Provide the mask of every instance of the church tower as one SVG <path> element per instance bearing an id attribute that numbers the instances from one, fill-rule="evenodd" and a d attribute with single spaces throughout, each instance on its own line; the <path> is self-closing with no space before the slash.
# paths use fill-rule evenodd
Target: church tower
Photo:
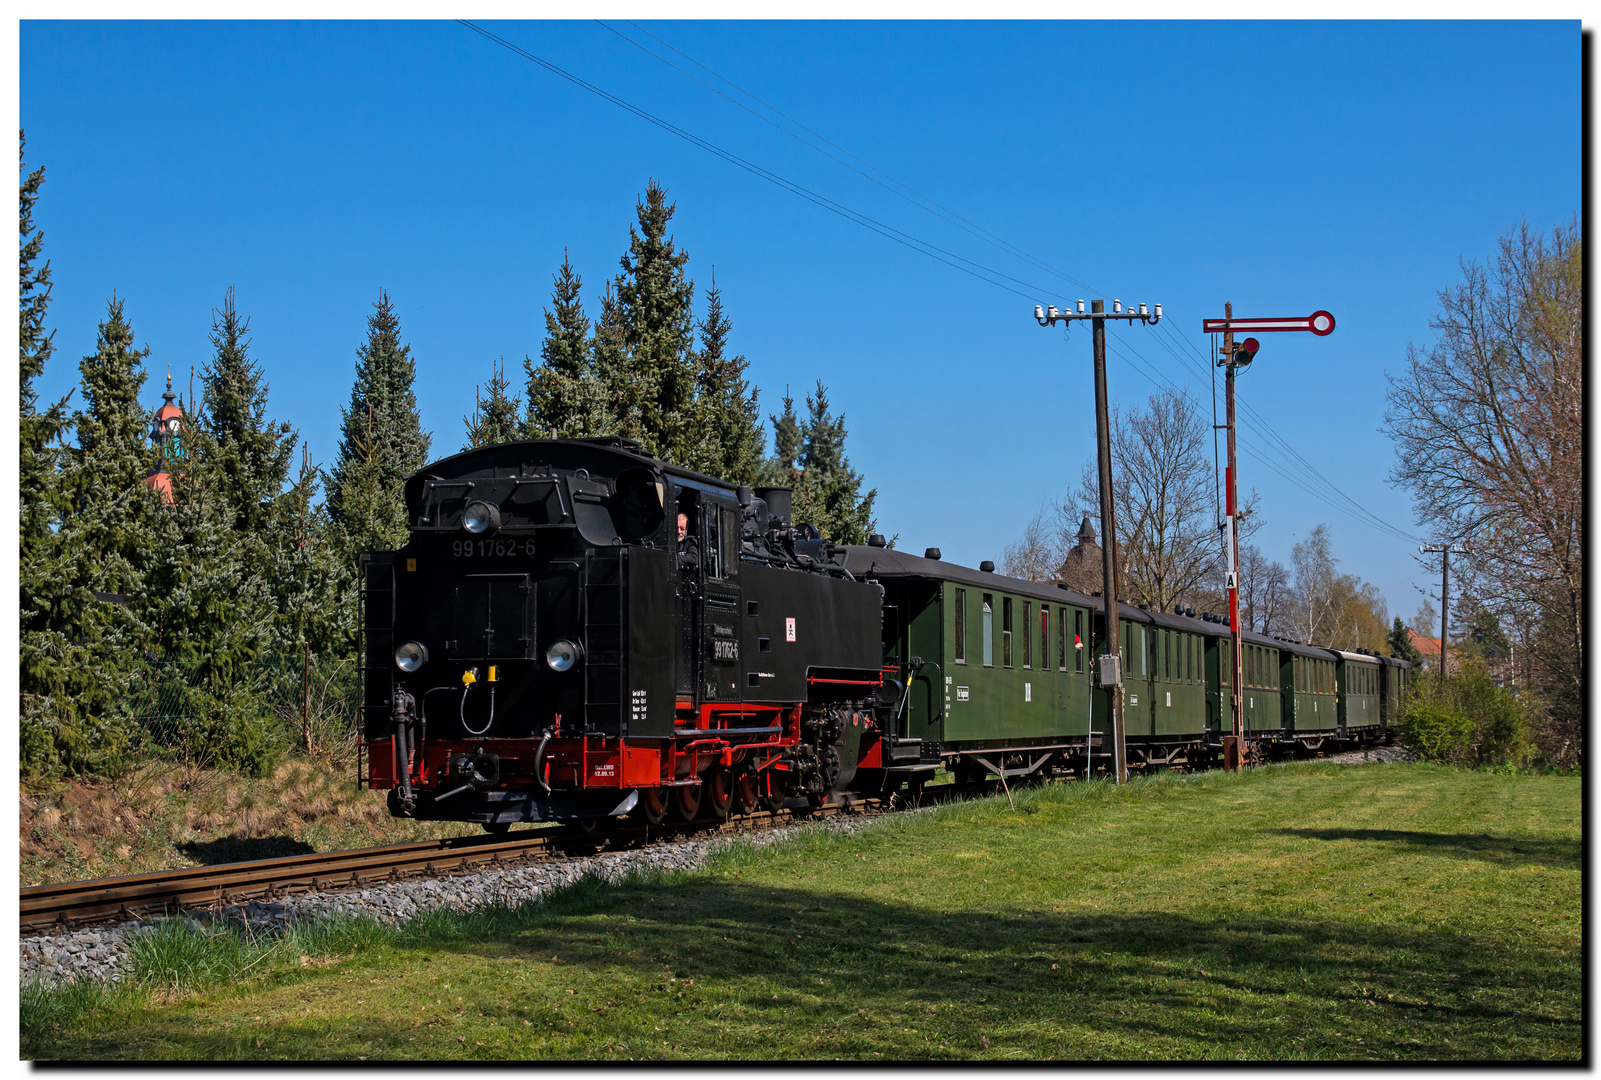
<path id="1" fill-rule="evenodd" d="M 173 504 L 169 461 L 180 461 L 183 455 L 184 414 L 180 403 L 176 403 L 172 387 L 172 379 L 170 371 L 167 376 L 167 388 L 163 396 L 163 405 L 156 410 L 152 419 L 151 437 L 158 455 L 156 464 L 144 480 L 145 486 L 160 493 L 167 505 Z"/>

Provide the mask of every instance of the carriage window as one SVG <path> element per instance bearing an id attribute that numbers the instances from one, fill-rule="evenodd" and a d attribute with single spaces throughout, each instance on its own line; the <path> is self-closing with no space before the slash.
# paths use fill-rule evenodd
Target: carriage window
<path id="1" fill-rule="evenodd" d="M 1059 669 L 1063 671 L 1067 670 L 1066 634 L 1066 609 L 1059 609 L 1058 614 L 1057 628 Z"/>
<path id="2" fill-rule="evenodd" d="M 1183 635 L 1186 681 L 1194 682 L 1195 676 L 1194 639 L 1191 635 Z"/>
<path id="3" fill-rule="evenodd" d="M 1033 609 L 1032 602 L 1025 602 L 1023 606 L 1022 657 L 1022 667 L 1027 668 L 1032 667 L 1032 636 L 1031 632 Z"/>
<path id="4" fill-rule="evenodd" d="M 1049 606 L 1042 603 L 1040 614 L 1040 628 L 1041 632 L 1040 645 L 1040 665 L 1042 669 L 1049 670 L 1050 643 L 1049 626 Z"/>
<path id="5" fill-rule="evenodd" d="M 1010 668 L 1013 664 L 1012 615 L 1013 600 L 1009 597 L 1002 597 L 1002 648 L 1003 666 Z"/>
<path id="6" fill-rule="evenodd" d="M 1163 631 L 1162 638 L 1161 658 L 1158 662 L 1158 670 L 1162 672 L 1165 678 L 1171 680 L 1173 674 L 1171 636 L 1171 631 Z"/>
<path id="7" fill-rule="evenodd" d="M 1084 636 L 1084 613 L 1076 610 L 1074 624 L 1074 643 L 1075 671 L 1082 673 L 1085 669 L 1084 651 L 1085 647 Z"/>
<path id="8" fill-rule="evenodd" d="M 954 589 L 954 616 L 955 620 L 954 635 L 954 661 L 961 663 L 966 663 L 965 618 L 965 589 Z"/>
<path id="9" fill-rule="evenodd" d="M 994 659 L 993 638 L 993 599 L 992 594 L 982 594 L 982 640 L 983 662 L 984 666 L 993 666 Z"/>

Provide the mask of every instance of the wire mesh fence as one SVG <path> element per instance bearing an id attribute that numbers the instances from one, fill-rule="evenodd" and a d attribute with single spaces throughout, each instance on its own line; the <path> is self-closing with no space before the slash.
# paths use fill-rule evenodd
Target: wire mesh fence
<path id="1" fill-rule="evenodd" d="M 193 762 L 238 757 L 240 746 L 256 747 L 243 753 L 252 759 L 295 744 L 309 751 L 332 751 L 355 740 L 360 708 L 360 680 L 351 659 L 305 654 L 280 654 L 261 656 L 241 668 L 220 672 L 204 658 L 148 658 L 138 673 L 125 712 L 149 750 L 171 753 Z"/>

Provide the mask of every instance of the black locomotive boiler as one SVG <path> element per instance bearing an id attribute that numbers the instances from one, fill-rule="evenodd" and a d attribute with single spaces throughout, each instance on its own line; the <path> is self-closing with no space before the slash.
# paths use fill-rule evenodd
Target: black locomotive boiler
<path id="1" fill-rule="evenodd" d="M 817 803 L 850 783 L 855 767 L 901 699 L 900 685 L 882 676 L 882 588 L 855 579 L 815 530 L 789 522 L 788 490 L 743 488 L 653 459 L 628 439 L 522 441 L 474 449 L 426 466 L 405 482 L 410 539 L 399 551 L 369 553 L 362 562 L 365 784 L 388 791 L 392 812 L 417 818 L 474 821 L 495 832 L 521 821 L 595 820 L 633 812 L 652 822 L 779 806 L 791 798 Z"/>

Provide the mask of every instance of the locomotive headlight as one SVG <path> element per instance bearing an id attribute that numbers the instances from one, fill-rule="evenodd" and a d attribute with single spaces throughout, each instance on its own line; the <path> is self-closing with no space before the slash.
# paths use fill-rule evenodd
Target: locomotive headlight
<path id="1" fill-rule="evenodd" d="M 466 507 L 463 519 L 463 527 L 469 534 L 480 535 L 499 529 L 500 515 L 497 507 L 481 501 L 474 501 Z"/>
<path id="2" fill-rule="evenodd" d="M 394 655 L 396 666 L 404 672 L 410 673 L 416 671 L 427 662 L 428 654 L 424 645 L 414 641 L 407 641 L 397 648 Z"/>
<path id="3" fill-rule="evenodd" d="M 549 667 L 554 671 L 559 673 L 569 671 L 582 659 L 582 649 L 580 645 L 569 640 L 564 639 L 556 642 L 547 650 L 546 661 Z"/>

